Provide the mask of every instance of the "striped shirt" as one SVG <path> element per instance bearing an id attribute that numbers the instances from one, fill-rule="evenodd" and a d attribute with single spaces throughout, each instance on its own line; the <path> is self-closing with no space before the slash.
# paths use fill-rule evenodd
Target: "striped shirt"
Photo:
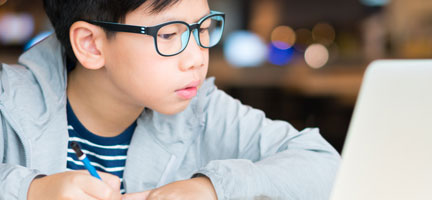
<path id="1" fill-rule="evenodd" d="M 67 154 L 67 169 L 70 170 L 85 169 L 83 163 L 79 160 L 77 158 L 73 150 L 69 144 L 73 141 L 78 142 L 82 150 L 87 156 L 93 166 L 99 171 L 106 172 L 118 176 L 121 181 L 121 194 L 125 193 L 123 182 L 123 174 L 127 155 L 127 151 L 129 147 L 130 141 L 137 123 L 134 123 L 118 136 L 112 137 L 102 137 L 94 134 L 89 131 L 83 126 L 75 115 L 68 101 L 67 103 L 67 114 L 69 138 Z"/>

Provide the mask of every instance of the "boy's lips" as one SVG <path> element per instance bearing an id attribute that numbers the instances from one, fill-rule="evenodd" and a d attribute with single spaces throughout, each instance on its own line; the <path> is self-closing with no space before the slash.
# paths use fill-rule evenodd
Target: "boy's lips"
<path id="1" fill-rule="evenodd" d="M 201 84 L 200 83 L 199 79 L 198 81 L 193 81 L 191 82 L 181 89 L 175 91 L 177 95 L 186 100 L 188 100 L 196 96 L 199 84 Z"/>

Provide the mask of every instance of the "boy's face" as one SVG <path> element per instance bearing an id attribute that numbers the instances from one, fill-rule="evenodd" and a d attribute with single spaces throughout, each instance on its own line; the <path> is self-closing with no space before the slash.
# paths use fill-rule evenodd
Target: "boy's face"
<path id="1" fill-rule="evenodd" d="M 183 52 L 175 56 L 168 57 L 164 57 L 158 54 L 155 48 L 153 37 L 146 35 L 131 33 L 117 32 L 115 36 L 109 40 L 107 40 L 103 50 L 105 59 L 105 68 L 108 78 L 113 84 L 114 88 L 113 92 L 120 101 L 139 106 L 144 106 L 159 112 L 166 114 L 174 114 L 185 109 L 192 98 L 196 95 L 196 91 L 205 79 L 208 67 L 209 53 L 208 49 L 201 48 L 196 42 L 192 33 L 187 47 Z M 152 1 L 148 1 L 135 10 L 126 15 L 125 24 L 145 26 L 152 26 L 171 21 L 177 20 L 184 21 L 189 24 L 195 23 L 210 12 L 207 0 L 180 0 L 179 2 L 156 14 L 151 14 L 149 6 Z"/>

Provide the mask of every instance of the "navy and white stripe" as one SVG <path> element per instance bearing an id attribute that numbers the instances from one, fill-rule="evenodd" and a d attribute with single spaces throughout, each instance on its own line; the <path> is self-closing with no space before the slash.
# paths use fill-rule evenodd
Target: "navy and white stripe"
<path id="1" fill-rule="evenodd" d="M 78 142 L 82 150 L 87 156 L 93 166 L 99 171 L 106 172 L 118 176 L 121 181 L 121 192 L 125 193 L 123 182 L 123 174 L 126 161 L 127 153 L 132 135 L 136 126 L 136 123 L 133 124 L 122 133 L 120 135 L 113 137 L 102 137 L 94 134 L 87 130 L 78 120 L 68 102 L 67 105 L 68 128 L 69 134 L 69 141 L 67 155 L 67 169 L 70 170 L 85 169 L 83 164 L 76 156 L 70 145 L 72 141 Z"/>

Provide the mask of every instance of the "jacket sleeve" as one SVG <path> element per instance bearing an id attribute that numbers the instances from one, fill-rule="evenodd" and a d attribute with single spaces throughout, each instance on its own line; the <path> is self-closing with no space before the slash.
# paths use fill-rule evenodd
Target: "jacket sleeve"
<path id="1" fill-rule="evenodd" d="M 208 163 L 195 175 L 204 175 L 210 178 L 219 199 L 276 199 L 315 200 L 328 199 L 341 157 L 334 148 L 321 137 L 318 129 L 306 129 L 299 132 L 288 123 L 283 121 L 274 121 L 266 118 L 262 111 L 243 105 L 239 101 L 234 99 L 214 86 L 207 86 L 203 108 L 205 117 L 205 131 L 202 141 L 205 146 L 202 157 L 206 159 L 203 163 Z"/>
<path id="2" fill-rule="evenodd" d="M 27 200 L 27 192 L 31 182 L 36 177 L 41 175 L 35 170 L 30 169 L 16 164 L 6 163 L 7 157 L 6 159 L 7 143 L 8 133 L 12 131 L 8 125 L 7 127 L 6 121 L 2 115 L 1 104 L 0 100 L 0 159 L 2 162 L 0 165 L 0 199 L 11 200 Z M 2 82 L 5 81 L 2 76 L 2 67 L 0 63 L 0 97 L 3 91 L 3 87 Z"/>
<path id="3" fill-rule="evenodd" d="M 15 200 L 26 200 L 29 187 L 32 180 L 38 176 L 38 173 L 34 170 L 29 169 L 18 165 L 13 165 L 1 163 L 0 166 L 0 199 Z"/>

